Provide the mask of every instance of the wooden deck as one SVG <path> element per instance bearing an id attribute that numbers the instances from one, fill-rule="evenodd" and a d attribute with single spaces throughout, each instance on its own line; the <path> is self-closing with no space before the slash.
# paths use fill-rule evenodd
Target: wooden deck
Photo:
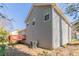
<path id="1" fill-rule="evenodd" d="M 79 45 L 79 41 L 73 41 L 69 43 L 67 44 L 69 45 Z"/>

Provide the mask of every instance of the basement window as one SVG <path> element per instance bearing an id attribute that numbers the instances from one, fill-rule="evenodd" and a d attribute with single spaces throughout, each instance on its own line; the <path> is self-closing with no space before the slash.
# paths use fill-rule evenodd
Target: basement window
<path id="1" fill-rule="evenodd" d="M 44 18 L 45 21 L 49 20 L 49 14 L 47 14 L 46 16 L 45 14 L 45 20 Z"/>

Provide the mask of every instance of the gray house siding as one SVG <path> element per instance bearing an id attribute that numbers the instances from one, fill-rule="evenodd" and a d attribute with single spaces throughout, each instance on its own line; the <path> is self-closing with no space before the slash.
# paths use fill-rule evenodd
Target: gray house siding
<path id="1" fill-rule="evenodd" d="M 69 27 L 69 42 L 71 42 L 72 36 L 71 34 L 72 30 L 70 26 Z"/>
<path id="2" fill-rule="evenodd" d="M 52 47 L 52 10 L 50 6 L 44 6 L 44 7 L 34 7 L 30 18 L 29 18 L 31 20 L 35 19 L 35 25 L 34 26 L 31 24 L 32 22 L 29 24 L 29 26 L 27 27 L 29 31 L 28 31 L 28 33 L 27 33 L 27 40 L 26 41 L 28 43 L 29 40 L 29 43 L 30 43 L 30 41 L 39 41 L 39 45 L 40 47 L 44 47 L 44 48 L 51 48 Z M 49 14 L 49 20 L 45 21 L 44 18 L 46 14 Z M 29 27 L 29 28 L 28 27 Z"/>
<path id="3" fill-rule="evenodd" d="M 57 12 L 56 11 L 54 8 L 53 9 L 51 5 L 47 5 L 45 6 L 33 6 L 33 9 L 29 18 L 28 17 L 28 22 L 26 22 L 30 24 L 27 26 L 27 34 L 26 32 L 27 38 L 26 43 L 30 44 L 31 41 L 38 41 L 39 42 L 39 46 L 45 48 L 57 48 L 61 46 L 62 45 L 69 43 L 71 40 L 71 28 L 68 23 L 64 20 L 63 16 L 60 16 L 62 15 Z M 49 14 L 49 20 L 45 21 L 45 15 L 46 15 Z M 35 25 L 32 24 L 33 20 L 35 23 Z"/>

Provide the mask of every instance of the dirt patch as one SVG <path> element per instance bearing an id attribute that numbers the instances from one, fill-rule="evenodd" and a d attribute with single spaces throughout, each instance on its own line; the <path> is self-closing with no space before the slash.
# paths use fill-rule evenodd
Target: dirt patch
<path id="1" fill-rule="evenodd" d="M 79 56 L 79 45 L 68 45 L 65 47 L 61 47 L 53 50 L 49 50 L 40 48 L 33 48 L 33 49 L 28 47 L 27 45 L 19 44 L 18 44 L 14 47 L 9 47 L 6 52 L 6 55 L 11 56 L 41 56 L 39 55 L 44 56 Z"/>

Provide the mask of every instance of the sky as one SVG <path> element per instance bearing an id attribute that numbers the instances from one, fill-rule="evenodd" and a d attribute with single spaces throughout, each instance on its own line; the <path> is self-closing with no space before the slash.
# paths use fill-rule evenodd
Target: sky
<path id="1" fill-rule="evenodd" d="M 62 11 L 66 17 L 67 17 L 69 22 L 71 23 L 75 21 L 76 20 L 72 18 L 74 17 L 68 15 L 67 13 L 66 15 L 66 10 L 65 12 L 67 5 L 67 3 L 60 3 L 56 5 L 62 10 Z"/>
<path id="2" fill-rule="evenodd" d="M 13 30 L 20 29 L 24 29 L 25 28 L 25 24 L 24 21 L 27 16 L 32 4 L 28 4 L 18 3 L 20 4 L 16 3 L 9 3 L 5 4 L 4 8 L 0 9 L 1 13 L 2 13 L 8 16 L 8 18 L 15 20 L 12 22 L 13 26 L 12 25 L 13 29 Z M 11 30 L 12 30 L 12 29 L 11 28 Z"/>
<path id="3" fill-rule="evenodd" d="M 14 20 L 15 21 L 11 24 L 13 24 L 13 30 L 17 29 L 21 30 L 25 28 L 26 28 L 26 24 L 24 22 L 28 14 L 30 9 L 31 9 L 32 5 L 30 2 L 30 4 L 24 3 L 6 3 L 4 7 L 5 8 L 0 9 L 0 13 L 1 12 L 6 15 L 9 16 L 7 17 Z M 64 13 L 64 6 L 67 6 L 64 4 L 56 4 L 60 7 L 58 8 L 62 8 L 61 9 Z M 72 18 L 67 16 L 68 15 L 66 15 L 70 20 L 68 21 L 72 21 Z M 5 4 L 0 4 L 3 5 Z"/>

